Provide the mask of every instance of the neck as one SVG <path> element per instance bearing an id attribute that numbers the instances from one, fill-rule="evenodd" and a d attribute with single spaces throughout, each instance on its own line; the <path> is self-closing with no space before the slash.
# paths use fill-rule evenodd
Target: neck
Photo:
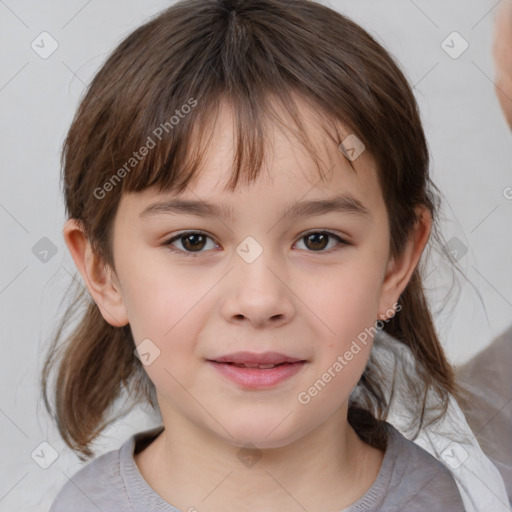
<path id="1" fill-rule="evenodd" d="M 376 478 L 383 459 L 383 453 L 363 442 L 347 422 L 345 410 L 334 415 L 319 428 L 305 436 L 285 446 L 261 450 L 254 447 L 233 445 L 187 421 L 182 417 L 174 417 L 165 422 L 166 428 L 147 448 L 134 457 L 143 477 L 162 498 L 182 511 L 198 509 L 203 512 L 225 510 L 228 503 L 233 510 L 249 512 L 265 510 L 270 512 L 297 509 L 324 511 L 341 510 L 358 500 L 371 486 Z"/>

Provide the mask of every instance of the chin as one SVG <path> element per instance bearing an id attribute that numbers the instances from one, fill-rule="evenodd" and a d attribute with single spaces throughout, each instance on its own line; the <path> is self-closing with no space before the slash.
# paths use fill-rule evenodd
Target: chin
<path id="1" fill-rule="evenodd" d="M 247 415 L 242 419 L 234 420 L 224 424 L 231 437 L 224 432 L 220 432 L 224 440 L 230 444 L 242 448 L 246 448 L 248 444 L 261 449 L 272 449 L 284 447 L 299 439 L 302 435 L 303 426 L 295 425 L 287 421 L 283 421 L 286 416 L 281 413 L 277 415 L 264 419 L 257 414 L 253 413 L 252 415 Z"/>
<path id="2" fill-rule="evenodd" d="M 249 450 L 252 449 L 267 450 L 283 448 L 291 444 L 295 439 L 289 436 L 273 436 L 275 437 L 268 436 L 264 433 L 260 432 L 250 436 L 246 431 L 241 437 L 235 436 L 226 439 L 230 444 L 241 449 L 245 449 Z"/>

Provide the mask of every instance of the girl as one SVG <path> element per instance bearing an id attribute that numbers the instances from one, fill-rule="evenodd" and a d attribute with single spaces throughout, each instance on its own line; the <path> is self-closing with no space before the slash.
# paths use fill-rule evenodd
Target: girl
<path id="1" fill-rule="evenodd" d="M 93 455 L 91 444 L 111 422 L 120 397 L 152 406 L 161 416 L 161 426 L 131 436 L 120 449 L 106 453 L 82 468 L 61 490 L 50 511 L 292 511 L 464 511 L 462 497 L 448 468 L 385 421 L 395 396 L 407 386 L 401 407 L 410 415 L 409 430 L 416 431 L 443 418 L 451 395 L 458 396 L 454 373 L 443 352 L 428 309 L 418 264 L 429 237 L 436 238 L 437 191 L 430 180 L 428 150 L 412 90 L 393 59 L 369 34 L 341 14 L 309 0 L 181 0 L 132 33 L 116 49 L 93 80 L 69 130 L 63 152 L 63 177 L 67 216 L 63 237 L 90 293 L 78 324 L 64 337 L 63 332 L 85 297 L 81 292 L 65 314 L 43 368 L 43 395 L 65 442 L 85 460 Z M 390 347 L 406 347 L 414 363 L 409 367 L 375 352 L 388 338 Z M 56 370 L 56 382 L 50 399 L 50 374 Z"/>

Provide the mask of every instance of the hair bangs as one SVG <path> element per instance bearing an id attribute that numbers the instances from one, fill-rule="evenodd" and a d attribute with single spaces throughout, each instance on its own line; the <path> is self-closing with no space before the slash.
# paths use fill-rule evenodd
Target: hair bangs
<path id="1" fill-rule="evenodd" d="M 124 142 L 124 147 L 148 148 L 146 156 L 138 162 L 133 155 L 127 154 L 119 169 L 134 164 L 122 183 L 122 192 L 138 192 L 154 186 L 159 192 L 181 194 L 200 177 L 200 169 L 204 167 L 221 106 L 227 106 L 232 114 L 234 137 L 233 159 L 230 178 L 225 187 L 234 191 L 240 180 L 247 184 L 256 180 L 260 174 L 268 150 L 272 149 L 269 136 L 270 122 L 290 132 L 308 153 L 318 172 L 320 180 L 326 179 L 326 166 L 320 156 L 326 152 L 313 145 L 308 133 L 307 125 L 297 106 L 297 98 L 290 87 L 279 89 L 279 97 L 269 91 L 249 91 L 246 99 L 236 93 L 232 99 L 226 90 L 221 94 L 210 90 L 196 101 L 198 106 L 171 129 L 162 133 L 163 121 L 158 125 L 141 126 L 131 145 Z M 334 118 L 325 114 L 316 120 L 330 142 L 338 146 L 341 140 Z M 309 100 L 310 111 L 319 111 L 319 105 Z M 304 93 L 299 94 L 302 101 L 306 100 Z"/>

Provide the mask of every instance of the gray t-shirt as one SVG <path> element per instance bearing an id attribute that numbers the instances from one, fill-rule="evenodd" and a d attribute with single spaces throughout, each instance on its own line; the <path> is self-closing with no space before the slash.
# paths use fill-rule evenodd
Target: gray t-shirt
<path id="1" fill-rule="evenodd" d="M 435 458 L 413 442 L 408 440 L 390 424 L 385 424 L 388 440 L 383 462 L 377 477 L 370 489 L 357 502 L 339 512 L 423 512 L 427 511 L 464 512 L 463 502 L 455 482 L 450 472 Z M 145 447 L 163 430 L 162 426 L 132 435 L 119 449 L 105 453 L 82 468 L 65 484 L 55 499 L 49 512 L 182 512 L 167 502 L 151 488 L 141 475 L 132 455 Z"/>

